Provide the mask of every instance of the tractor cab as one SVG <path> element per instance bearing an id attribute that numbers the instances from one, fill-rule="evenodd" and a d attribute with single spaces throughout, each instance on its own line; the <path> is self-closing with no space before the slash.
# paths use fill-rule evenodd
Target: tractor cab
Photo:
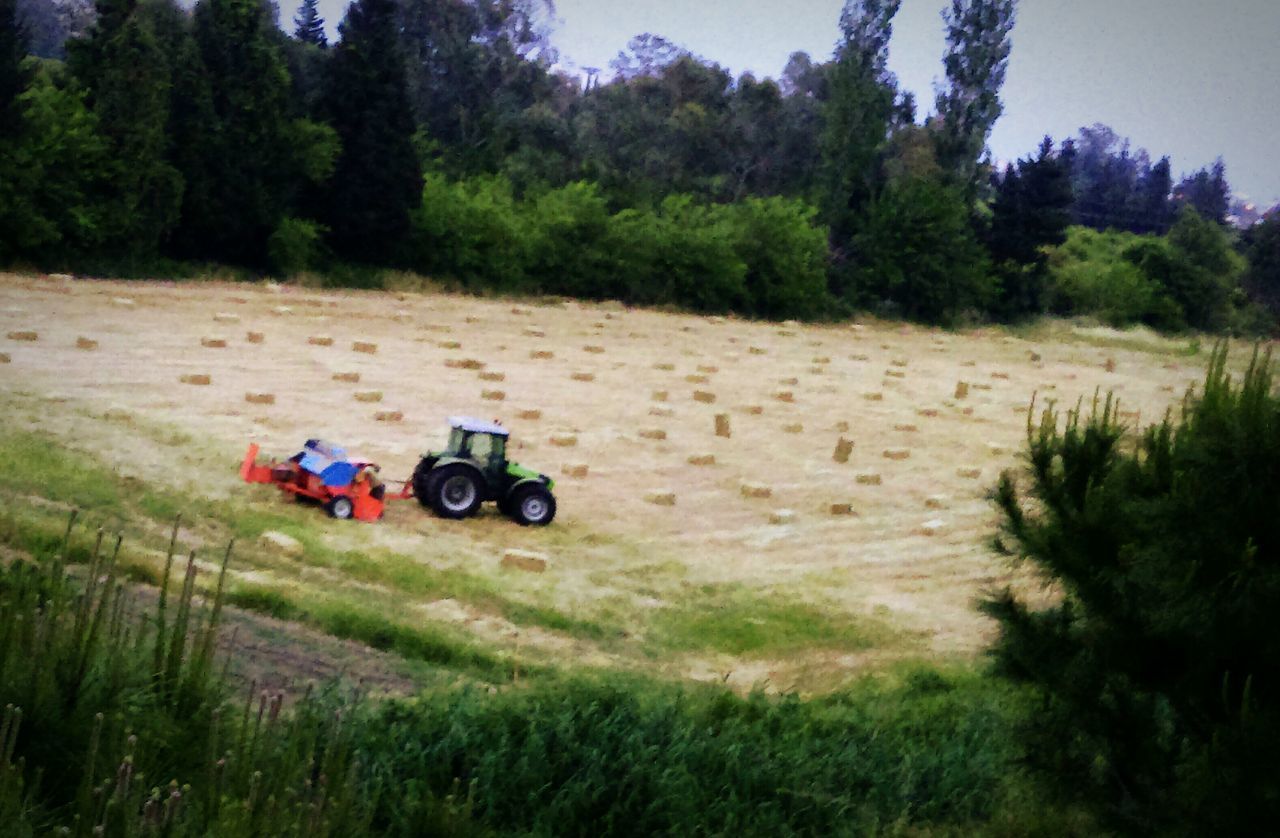
<path id="1" fill-rule="evenodd" d="M 424 454 L 415 471 L 412 481 L 413 492 L 420 502 L 444 518 L 464 518 L 475 514 L 486 499 L 496 501 L 500 510 L 522 524 L 543 525 L 550 523 L 555 514 L 555 500 L 551 493 L 554 482 L 548 477 L 509 461 L 505 452 L 510 432 L 500 424 L 463 416 L 449 418 L 450 432 L 445 450 Z"/>

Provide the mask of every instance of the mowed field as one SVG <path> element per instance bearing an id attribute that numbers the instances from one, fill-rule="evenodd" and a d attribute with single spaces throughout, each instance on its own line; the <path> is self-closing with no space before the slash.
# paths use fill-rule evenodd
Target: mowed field
<path id="1" fill-rule="evenodd" d="M 973 608 L 981 590 L 1010 581 L 1010 567 L 988 549 L 997 518 L 987 496 L 1001 469 L 1018 467 L 1031 399 L 1068 405 L 1114 390 L 1131 424 L 1157 420 L 1201 376 L 1208 349 L 1193 355 L 1184 341 L 1051 324 L 1020 334 L 994 329 L 958 333 L 876 322 L 827 326 L 763 323 L 626 309 L 620 305 L 499 300 L 433 293 L 343 292 L 263 284 L 118 282 L 0 274 L 0 416 L 12 432 L 30 433 L 169 499 L 191 519 L 208 510 L 278 521 L 317 551 L 291 557 L 252 537 L 238 547 L 232 582 L 280 592 L 298 602 L 348 599 L 404 625 L 433 625 L 528 662 L 626 668 L 775 689 L 820 690 L 903 658 L 971 659 L 990 638 L 991 627 Z M 499 419 L 512 430 L 512 458 L 555 477 L 559 516 L 548 529 L 520 528 L 491 509 L 463 523 L 436 519 L 411 500 L 393 502 L 381 523 L 338 522 L 262 487 L 240 485 L 235 469 L 249 441 L 276 457 L 291 455 L 309 436 L 326 438 L 381 464 L 384 478 L 407 479 L 422 451 L 442 444 L 453 413 Z M 545 553 L 548 568 L 538 575 L 500 566 L 509 547 Z M 201 529 L 194 521 L 182 537 L 194 549 L 210 548 L 236 525 Z M 40 504 L 42 486 L 6 490 L 9 507 Z M 716 436 L 716 414 L 727 414 L 731 437 Z M 841 439 L 853 443 L 846 463 L 834 456 Z"/>

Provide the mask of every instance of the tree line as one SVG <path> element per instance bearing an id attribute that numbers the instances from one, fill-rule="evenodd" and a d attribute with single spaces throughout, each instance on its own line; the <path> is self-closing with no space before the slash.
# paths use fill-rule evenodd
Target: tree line
<path id="1" fill-rule="evenodd" d="M 1275 298 L 1243 280 L 1238 258 L 1216 277 L 1227 307 L 1205 312 L 1150 270 L 1152 305 L 1124 308 L 1073 293 L 1051 258 L 1074 225 L 1164 240 L 1189 208 L 1222 233 L 1214 246 L 1236 247 L 1223 227 L 1230 193 L 1221 161 L 1174 184 L 1168 157 L 1154 162 L 1102 125 L 999 169 L 986 151 L 1012 46 L 1015 0 L 952 0 L 945 9 L 944 80 L 926 117 L 886 67 L 897 0 L 847 0 L 833 57 L 822 63 L 796 52 L 778 80 L 738 76 L 654 34 L 636 36 L 605 73 L 592 69 L 585 84 L 557 68 L 545 0 L 355 0 L 330 45 L 315 0 L 304 0 L 288 36 L 265 0 L 200 0 L 189 13 L 170 0 L 96 0 L 90 15 L 83 0 L 0 0 L 0 107 L 5 113 L 0 165 L 0 261 L 143 275 L 211 262 L 282 274 L 311 271 L 348 279 L 369 268 L 408 268 L 468 287 L 595 297 L 770 317 L 836 316 L 859 309 L 935 322 L 1018 318 L 1050 311 L 1115 315 L 1171 327 L 1232 325 L 1256 314 L 1247 300 Z"/>

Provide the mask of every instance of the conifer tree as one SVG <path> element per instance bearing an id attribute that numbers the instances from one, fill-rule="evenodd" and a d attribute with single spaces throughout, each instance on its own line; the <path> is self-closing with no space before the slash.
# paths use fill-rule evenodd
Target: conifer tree
<path id="1" fill-rule="evenodd" d="M 394 0 L 359 0 L 351 5 L 339 29 L 341 36 L 329 63 L 324 107 L 342 147 L 331 182 L 327 218 L 334 250 L 348 258 L 368 262 L 392 260 L 409 227 L 409 210 L 421 201 L 422 179 L 412 140 L 415 127 L 406 90 L 404 65 L 397 37 L 397 7 Z"/>
<path id="2" fill-rule="evenodd" d="M 322 48 L 327 47 L 327 40 L 324 29 L 324 20 L 320 17 L 318 9 L 318 0 L 303 0 L 294 19 L 295 26 L 294 37 L 300 42 Z"/>

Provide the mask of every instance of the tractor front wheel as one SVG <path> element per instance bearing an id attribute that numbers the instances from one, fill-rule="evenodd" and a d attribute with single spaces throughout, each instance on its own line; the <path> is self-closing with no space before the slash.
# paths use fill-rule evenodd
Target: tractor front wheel
<path id="1" fill-rule="evenodd" d="M 508 512 L 516 522 L 525 526 L 543 526 L 551 523 L 556 513 L 556 502 L 551 492 L 544 485 L 530 485 L 517 488 L 507 501 Z"/>
<path id="2" fill-rule="evenodd" d="M 433 510 L 441 517 L 452 519 L 460 519 L 468 517 L 477 511 L 483 500 L 482 489 L 479 477 L 474 470 L 464 465 L 454 464 L 436 469 L 428 481 L 430 493 L 429 498 Z"/>
<path id="3" fill-rule="evenodd" d="M 329 515 L 335 519 L 344 520 L 350 519 L 353 515 L 354 509 L 353 503 L 350 498 L 344 497 L 336 497 L 329 501 L 325 507 Z"/>

